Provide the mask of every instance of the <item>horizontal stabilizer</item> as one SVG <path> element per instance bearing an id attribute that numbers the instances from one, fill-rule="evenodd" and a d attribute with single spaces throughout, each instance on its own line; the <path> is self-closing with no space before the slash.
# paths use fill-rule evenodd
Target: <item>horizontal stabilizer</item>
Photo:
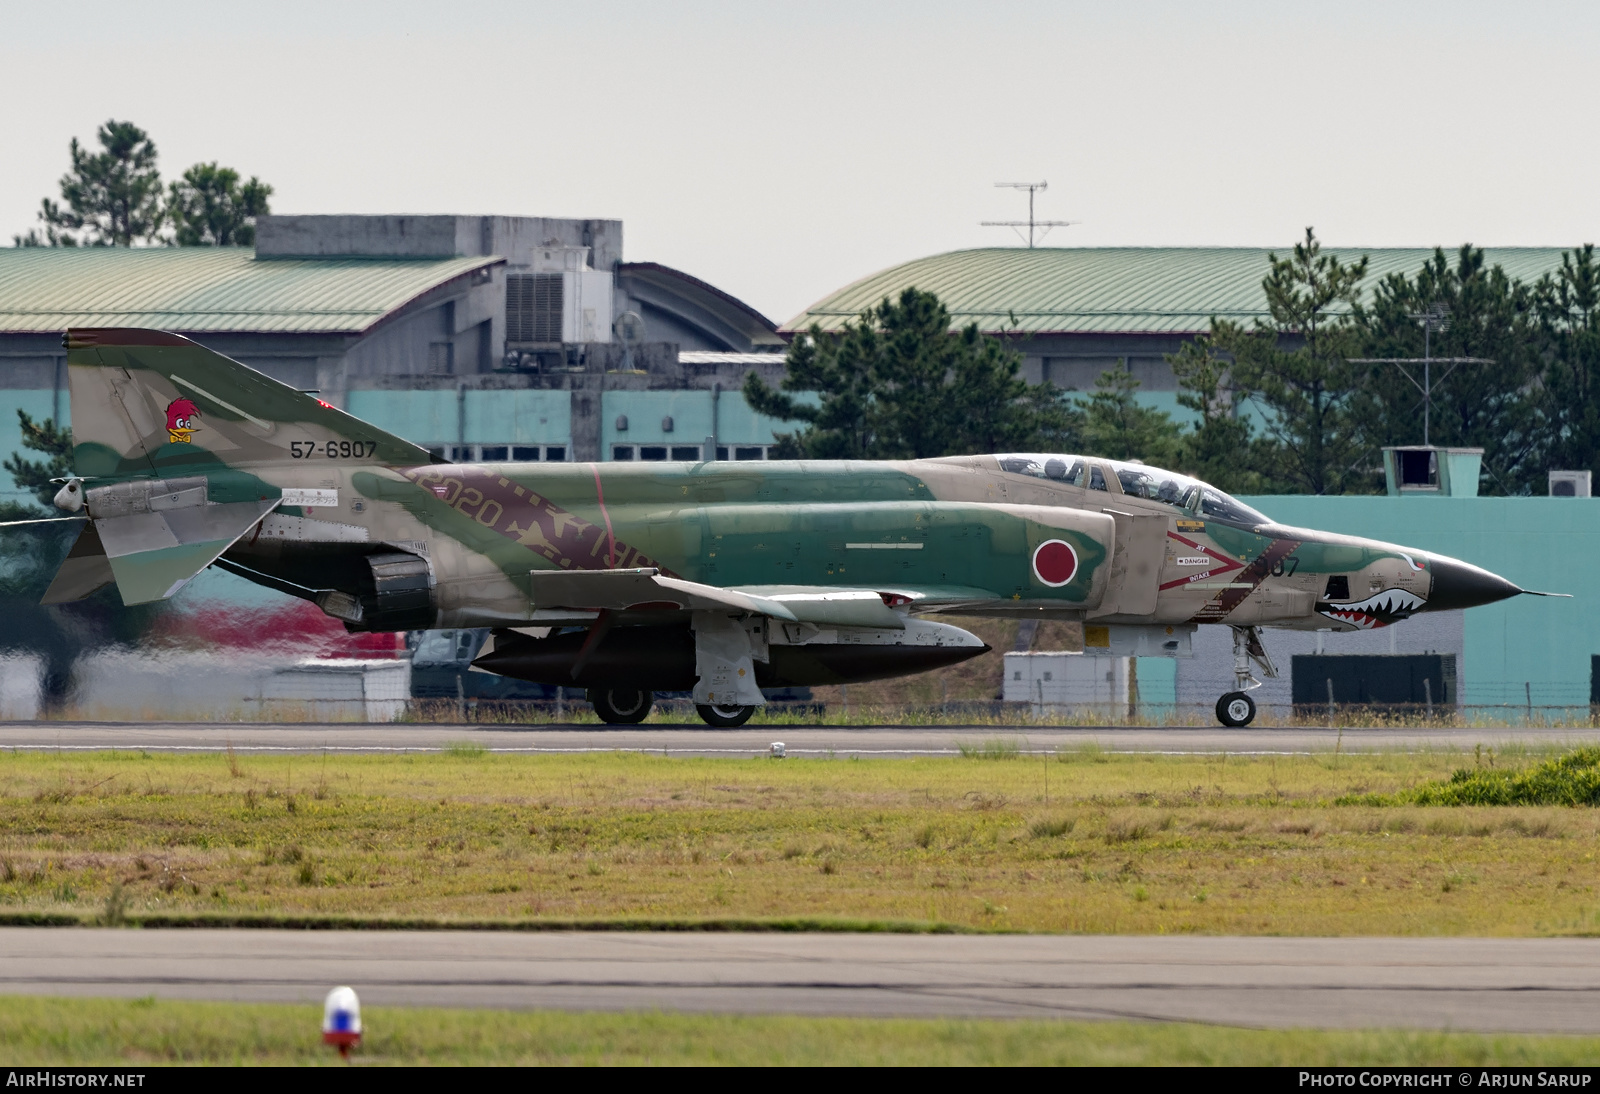
<path id="1" fill-rule="evenodd" d="M 873 590 L 793 586 L 766 588 L 761 595 L 664 576 L 655 568 L 577 571 L 531 571 L 533 607 L 537 610 L 685 611 L 718 610 L 759 614 L 784 621 L 903 630 L 904 618 L 886 605 L 881 595 Z"/>
<path id="2" fill-rule="evenodd" d="M 208 482 L 203 476 L 187 478 L 135 481 L 89 490 L 88 501 L 98 535 L 125 606 L 168 599 L 282 502 L 282 497 L 215 504 L 208 500 Z"/>
<path id="3" fill-rule="evenodd" d="M 96 527 L 93 522 L 86 522 L 78 537 L 40 603 L 48 605 L 78 601 L 114 582 L 115 578 Z"/>

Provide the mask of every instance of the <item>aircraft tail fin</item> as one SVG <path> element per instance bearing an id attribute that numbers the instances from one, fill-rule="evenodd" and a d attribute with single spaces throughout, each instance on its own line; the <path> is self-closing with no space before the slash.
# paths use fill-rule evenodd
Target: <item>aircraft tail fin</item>
<path id="1" fill-rule="evenodd" d="M 317 458 L 393 466 L 414 466 L 430 462 L 427 451 L 180 335 L 136 328 L 74 328 L 66 333 L 76 474 L 89 478 L 169 477 Z"/>
<path id="2" fill-rule="evenodd" d="M 74 441 L 73 470 L 86 480 L 84 496 L 92 519 L 46 595 L 47 604 L 75 600 L 114 580 L 126 605 L 168 599 L 286 499 L 283 491 L 262 478 L 266 467 L 307 467 L 328 463 L 412 467 L 430 462 L 427 451 L 181 336 L 152 329 L 71 329 L 66 334 Z"/>

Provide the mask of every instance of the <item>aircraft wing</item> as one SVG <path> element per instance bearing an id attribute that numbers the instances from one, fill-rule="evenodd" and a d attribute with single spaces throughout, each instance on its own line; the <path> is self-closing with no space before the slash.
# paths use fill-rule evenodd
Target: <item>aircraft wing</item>
<path id="1" fill-rule="evenodd" d="M 764 586 L 757 589 L 722 588 L 663 575 L 655 568 L 576 571 L 532 571 L 530 575 L 534 610 L 603 610 L 662 611 L 730 610 L 762 615 L 789 622 L 904 629 L 904 618 L 887 604 L 884 595 L 875 590 L 801 586 Z"/>

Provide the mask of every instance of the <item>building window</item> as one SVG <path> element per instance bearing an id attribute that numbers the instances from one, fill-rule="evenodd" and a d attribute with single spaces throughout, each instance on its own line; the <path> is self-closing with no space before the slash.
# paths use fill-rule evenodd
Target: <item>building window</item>
<path id="1" fill-rule="evenodd" d="M 672 446 L 671 453 L 671 459 L 679 461 L 697 461 L 703 458 L 703 448 L 697 445 L 689 446 Z"/>
<path id="2" fill-rule="evenodd" d="M 509 274 L 506 280 L 506 339 L 508 343 L 560 343 L 562 339 L 563 282 L 561 273 L 538 273 L 534 274 Z"/>
<path id="3" fill-rule="evenodd" d="M 719 445 L 716 449 L 716 459 L 719 461 L 727 461 L 729 458 L 729 451 L 728 447 Z"/>
<path id="4" fill-rule="evenodd" d="M 635 457 L 635 446 L 631 445 L 613 445 L 612 452 L 612 459 L 615 461 L 632 461 Z"/>
<path id="5" fill-rule="evenodd" d="M 734 459 L 739 461 L 752 460 L 764 460 L 766 456 L 766 448 L 762 446 L 736 446 Z"/>
<path id="6" fill-rule="evenodd" d="M 431 458 L 453 462 L 502 462 L 509 459 L 516 462 L 564 462 L 567 457 L 567 445 L 512 445 L 503 444 L 463 444 L 431 446 L 428 450 Z"/>
<path id="7" fill-rule="evenodd" d="M 645 445 L 639 447 L 639 459 L 647 461 L 665 461 L 668 457 L 668 451 L 665 446 Z"/>
<path id="8" fill-rule="evenodd" d="M 430 374 L 437 375 L 452 375 L 454 370 L 453 344 L 449 342 L 435 342 L 429 344 L 429 356 L 428 365 Z"/>

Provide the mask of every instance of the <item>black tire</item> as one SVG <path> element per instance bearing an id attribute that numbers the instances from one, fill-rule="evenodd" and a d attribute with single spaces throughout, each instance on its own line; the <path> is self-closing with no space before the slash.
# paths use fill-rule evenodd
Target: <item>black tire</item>
<path id="1" fill-rule="evenodd" d="M 649 714 L 653 705 L 653 692 L 629 687 L 608 686 L 588 689 L 587 698 L 602 721 L 608 724 L 630 725 L 642 722 Z"/>
<path id="2" fill-rule="evenodd" d="M 1217 719 L 1223 726 L 1234 727 L 1244 727 L 1250 725 L 1256 715 L 1256 705 L 1250 696 L 1242 691 L 1224 694 L 1218 701 L 1215 710 Z"/>
<path id="3" fill-rule="evenodd" d="M 755 706 L 696 704 L 696 711 L 703 721 L 715 728 L 736 728 L 746 723 L 754 712 Z"/>

